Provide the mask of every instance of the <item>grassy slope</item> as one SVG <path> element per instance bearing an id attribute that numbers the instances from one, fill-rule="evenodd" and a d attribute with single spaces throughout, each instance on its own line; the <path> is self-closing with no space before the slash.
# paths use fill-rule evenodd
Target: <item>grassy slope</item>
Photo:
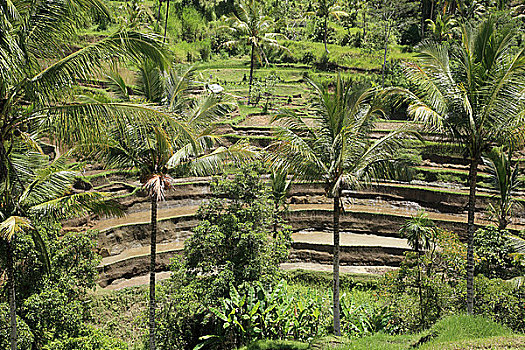
<path id="1" fill-rule="evenodd" d="M 343 338 L 327 337 L 316 340 L 310 344 L 294 342 L 283 342 L 261 341 L 244 348 L 242 350 L 278 350 L 282 349 L 299 350 L 305 349 L 316 350 L 326 350 L 330 349 L 343 350 L 406 350 L 414 348 L 423 350 L 444 349 L 521 349 L 525 348 L 525 336 L 512 333 L 510 329 L 479 316 L 455 315 L 446 318 L 438 322 L 429 330 L 418 334 L 393 336 L 380 333 L 374 335 L 352 340 Z"/>

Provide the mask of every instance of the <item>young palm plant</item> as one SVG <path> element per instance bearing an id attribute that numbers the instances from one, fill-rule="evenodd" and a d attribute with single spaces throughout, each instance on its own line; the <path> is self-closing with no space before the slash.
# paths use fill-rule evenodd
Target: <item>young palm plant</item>
<path id="1" fill-rule="evenodd" d="M 16 235 L 22 232 L 30 233 L 43 261 L 45 266 L 49 270 L 49 261 L 45 245 L 36 228 L 32 223 L 48 220 L 59 220 L 92 213 L 114 215 L 121 215 L 122 211 L 116 202 L 110 200 L 105 193 L 96 192 L 72 193 L 72 187 L 80 176 L 79 172 L 68 166 L 64 155 L 49 163 L 49 158 L 41 153 L 30 150 L 18 143 L 13 146 L 5 165 L 6 173 L 0 184 L 2 191 L 0 199 L 0 238 L 7 243 L 7 254 L 6 258 L 8 281 L 8 293 L 10 316 L 10 345 L 12 350 L 17 350 L 16 307 L 13 258 L 13 247 L 16 241 Z"/>
<path id="2" fill-rule="evenodd" d="M 382 113 L 379 101 L 374 98 L 375 90 L 362 87 L 351 87 L 338 76 L 334 92 L 330 92 L 327 88 L 312 84 L 316 98 L 314 106 L 317 117 L 307 123 L 302 117 L 291 112 L 276 116 L 274 120 L 279 122 L 276 133 L 278 141 L 270 146 L 269 162 L 272 167 L 280 169 L 288 169 L 298 178 L 310 181 L 321 181 L 325 187 L 326 196 L 333 199 L 333 299 L 334 333 L 340 335 L 339 265 L 340 243 L 339 221 L 342 207 L 341 198 L 343 188 L 355 189 L 368 184 L 373 180 L 395 175 L 403 168 L 401 162 L 395 161 L 396 153 L 402 146 L 403 130 L 397 131 L 377 140 L 372 140 L 370 136 L 376 117 Z"/>
<path id="3" fill-rule="evenodd" d="M 417 284 L 419 298 L 421 323 L 425 325 L 425 316 L 423 296 L 421 281 L 421 256 L 423 251 L 427 251 L 432 248 L 435 241 L 436 232 L 434 223 L 433 222 L 424 211 L 419 211 L 417 215 L 406 221 L 402 226 L 399 231 L 402 236 L 406 237 L 408 243 L 415 251 L 417 255 L 417 273 L 416 286 Z"/>
<path id="4" fill-rule="evenodd" d="M 413 91 L 393 88 L 390 92 L 401 93 L 410 103 L 408 113 L 418 122 L 425 124 L 429 129 L 441 132 L 443 136 L 459 145 L 469 163 L 468 238 L 467 261 L 467 309 L 469 313 L 473 312 L 474 291 L 473 287 L 474 267 L 474 253 L 473 240 L 475 229 L 476 184 L 478 169 L 483 153 L 489 150 L 495 144 L 505 144 L 524 137 L 523 92 L 525 88 L 525 48 L 512 48 L 513 31 L 509 28 L 501 28 L 497 30 L 494 19 L 488 19 L 475 28 L 466 25 L 462 27 L 462 40 L 450 50 L 435 42 L 427 42 L 423 44 L 418 55 L 418 62 L 405 63 L 405 72 L 407 77 L 414 86 Z"/>
<path id="5" fill-rule="evenodd" d="M 273 21 L 265 14 L 264 3 L 259 0 L 242 0 L 236 5 L 235 12 L 227 20 L 227 25 L 220 27 L 231 33 L 235 38 L 222 44 L 223 46 L 229 47 L 249 45 L 251 50 L 250 59 L 250 67 L 249 86 L 248 101 L 250 104 L 251 98 L 251 92 L 253 80 L 253 75 L 256 58 L 268 65 L 268 60 L 265 52 L 266 48 L 289 51 L 277 42 L 276 38 L 284 36 L 282 34 L 271 32 Z"/>
<path id="6" fill-rule="evenodd" d="M 497 200 L 496 205 L 490 204 L 489 209 L 491 216 L 497 221 L 499 230 L 505 230 L 510 221 L 510 217 L 512 216 L 512 212 L 519 204 L 514 197 L 515 193 L 521 185 L 521 181 L 519 181 L 519 169 L 518 165 L 512 166 L 512 150 L 505 151 L 504 147 L 493 147 L 490 152 L 486 153 L 483 161 L 488 165 L 491 183 L 497 192 L 496 196 Z"/>
<path id="7" fill-rule="evenodd" d="M 164 199 L 166 192 L 171 186 L 175 177 L 211 175 L 221 170 L 230 161 L 239 162 L 256 158 L 256 153 L 246 144 L 241 142 L 228 147 L 218 146 L 219 136 L 214 133 L 214 123 L 228 112 L 230 103 L 213 94 L 191 98 L 189 94 L 193 87 L 191 83 L 193 70 L 189 67 L 175 68 L 166 73 L 146 62 L 139 69 L 137 82 L 138 90 L 148 102 L 159 103 L 158 108 L 173 120 L 158 124 L 132 124 L 122 121 L 115 124 L 110 134 L 109 143 L 101 148 L 102 155 L 106 157 L 106 166 L 114 168 L 134 168 L 139 170 L 140 181 L 150 197 L 151 207 L 149 325 L 149 346 L 151 350 L 155 349 L 156 344 L 155 335 L 155 279 L 156 257 L 157 216 L 158 202 Z M 116 94 L 126 98 L 128 89 L 117 76 L 111 75 L 111 89 Z"/>

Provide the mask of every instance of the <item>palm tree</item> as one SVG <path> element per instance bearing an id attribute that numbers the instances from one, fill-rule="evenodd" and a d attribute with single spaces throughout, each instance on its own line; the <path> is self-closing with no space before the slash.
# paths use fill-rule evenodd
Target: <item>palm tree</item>
<path id="1" fill-rule="evenodd" d="M 39 222 L 47 220 L 58 220 L 90 213 L 117 215 L 122 213 L 117 203 L 108 199 L 104 193 L 96 192 L 72 193 L 71 189 L 81 174 L 67 166 L 65 155 L 49 162 L 49 158 L 41 153 L 29 150 L 23 144 L 15 143 L 5 165 L 7 171 L 4 178 L 0 183 L 0 187 L 3 191 L 0 200 L 0 238 L 7 243 L 7 253 L 6 260 L 8 280 L 8 294 L 10 314 L 10 345 L 12 350 L 17 350 L 16 306 L 13 259 L 13 253 L 16 235 L 22 232 L 30 233 L 47 270 L 50 264 L 44 242 L 32 222 Z"/>
<path id="2" fill-rule="evenodd" d="M 483 153 L 489 150 L 493 144 L 504 144 L 515 138 L 524 138 L 522 126 L 525 120 L 523 109 L 523 92 L 525 88 L 525 48 L 514 50 L 512 46 L 513 31 L 508 28 L 496 29 L 494 20 L 490 18 L 475 28 L 465 24 L 462 28 L 462 40 L 460 44 L 456 44 L 450 52 L 439 43 L 429 42 L 423 44 L 418 56 L 418 62 L 404 64 L 406 76 L 415 87 L 412 92 L 395 88 L 390 91 L 403 94 L 410 103 L 408 113 L 418 122 L 425 124 L 430 129 L 440 131 L 445 136 L 459 144 L 470 164 L 469 173 L 467 276 L 467 311 L 472 314 L 474 293 L 473 286 L 474 262 L 473 240 L 475 228 L 476 185 L 478 169 Z"/>
<path id="3" fill-rule="evenodd" d="M 416 283 L 418 290 L 420 309 L 420 315 L 422 324 L 424 324 L 424 317 L 425 313 L 423 303 L 423 298 L 421 282 L 421 255 L 422 251 L 430 250 L 434 244 L 436 231 L 435 230 L 435 225 L 425 212 L 421 211 L 417 213 L 417 215 L 406 221 L 402 226 L 399 231 L 401 235 L 407 238 L 408 243 L 415 251 L 417 255 L 417 263 L 418 269 Z"/>
<path id="4" fill-rule="evenodd" d="M 290 112 L 276 116 L 274 121 L 280 121 L 276 133 L 278 140 L 270 146 L 269 162 L 272 167 L 279 169 L 288 169 L 299 178 L 310 181 L 320 181 L 324 183 L 326 196 L 333 199 L 333 240 L 334 244 L 333 263 L 333 299 L 334 333 L 340 336 L 339 265 L 340 241 L 339 222 L 342 205 L 341 198 L 343 188 L 358 188 L 369 183 L 375 178 L 394 175 L 401 164 L 393 160 L 402 143 L 401 138 L 403 131 L 394 132 L 374 142 L 370 137 L 375 118 L 382 112 L 374 90 L 363 87 L 351 87 L 343 81 L 339 74 L 334 93 L 325 88 L 312 84 L 316 97 L 314 107 L 317 117 L 308 123 L 300 116 Z"/>
<path id="5" fill-rule="evenodd" d="M 323 40 L 325 51 L 328 55 L 329 51 L 327 48 L 327 42 L 328 20 L 330 16 L 335 17 L 338 21 L 342 17 L 348 16 L 348 13 L 342 10 L 340 6 L 336 5 L 334 0 L 318 0 L 318 8 L 316 12 L 309 12 L 308 15 L 312 16 L 314 15 L 322 19 L 323 23 Z"/>
<path id="6" fill-rule="evenodd" d="M 140 123 L 135 125 L 124 122 L 116 123 L 110 135 L 109 143 L 103 146 L 101 152 L 106 158 L 106 165 L 113 168 L 134 168 L 139 170 L 140 181 L 150 197 L 151 205 L 150 268 L 149 303 L 149 349 L 154 350 L 156 345 L 155 303 L 155 284 L 157 217 L 158 202 L 164 199 L 166 191 L 171 187 L 175 177 L 208 175 L 216 173 L 225 166 L 227 161 L 241 161 L 255 158 L 256 154 L 248 145 L 242 142 L 228 147 L 216 147 L 219 137 L 214 134 L 215 127 L 213 123 L 227 113 L 230 104 L 219 96 L 211 94 L 194 98 L 189 98 L 193 69 L 189 67 L 184 67 L 164 73 L 157 67 L 151 66 L 151 62 L 144 62 L 140 67 L 137 80 L 138 90 L 147 101 L 160 103 L 158 108 L 172 120 L 157 125 Z M 110 88 L 117 95 L 126 98 L 128 89 L 117 76 L 112 75 Z"/>
<path id="7" fill-rule="evenodd" d="M 48 135 L 56 140 L 64 143 L 97 139 L 104 136 L 102 129 L 116 119 L 133 119 L 153 111 L 124 104 L 104 104 L 91 101 L 84 103 L 77 101 L 71 89 L 80 82 L 90 80 L 95 73 L 100 72 L 106 62 L 134 59 L 147 56 L 161 66 L 165 63 L 165 57 L 154 36 L 140 33 L 123 28 L 103 39 L 73 52 L 66 49 L 87 14 L 95 12 L 100 16 L 110 17 L 106 7 L 98 0 L 74 0 L 68 1 L 51 2 L 45 1 L 29 6 L 22 2 L 1 2 L 0 7 L 0 181 L 6 173 L 5 166 L 9 151 L 5 145 L 13 139 L 25 140 L 29 137 L 27 130 L 33 131 L 42 127 Z"/>
<path id="8" fill-rule="evenodd" d="M 248 101 L 250 104 L 254 68 L 256 56 L 261 61 L 268 65 L 268 60 L 265 52 L 266 48 L 289 51 L 277 42 L 276 38 L 284 36 L 282 34 L 270 32 L 274 21 L 265 14 L 264 4 L 258 0 L 242 0 L 236 5 L 235 12 L 227 20 L 227 25 L 219 28 L 228 30 L 235 38 L 222 44 L 224 47 L 229 47 L 249 45 L 251 50 L 250 59 L 250 67 L 249 88 Z"/>
<path id="9" fill-rule="evenodd" d="M 518 204 L 513 196 L 521 184 L 519 180 L 519 167 L 516 165 L 512 166 L 512 149 L 505 151 L 504 147 L 493 147 L 490 152 L 486 153 L 483 161 L 488 165 L 489 169 L 491 183 L 498 193 L 496 206 L 490 204 L 489 209 L 493 217 L 497 220 L 499 230 L 505 230 L 509 223 L 512 211 Z"/>

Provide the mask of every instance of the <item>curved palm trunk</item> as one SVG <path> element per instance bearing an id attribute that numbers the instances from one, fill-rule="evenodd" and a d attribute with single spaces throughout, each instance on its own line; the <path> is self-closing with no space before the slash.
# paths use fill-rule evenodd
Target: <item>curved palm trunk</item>
<path id="1" fill-rule="evenodd" d="M 151 237 L 150 250 L 151 248 L 150 257 L 150 274 L 149 297 L 149 350 L 155 350 L 156 346 L 156 336 L 155 313 L 156 304 L 155 301 L 155 279 L 156 257 L 156 246 L 157 224 L 157 198 L 154 194 L 151 197 Z"/>
<path id="2" fill-rule="evenodd" d="M 473 314 L 474 288 L 473 284 L 474 272 L 474 248 L 473 244 L 475 229 L 475 216 L 476 194 L 476 187 L 479 158 L 476 156 L 471 162 L 469 172 L 469 185 L 470 189 L 469 193 L 468 212 L 468 222 L 467 220 L 468 228 L 467 263 L 467 308 L 468 314 Z"/>
<path id="3" fill-rule="evenodd" d="M 325 51 L 328 55 L 329 52 L 327 48 L 327 16 L 325 16 L 324 19 L 324 25 L 323 23 L 324 31 L 324 37 L 323 39 Z"/>
<path id="4" fill-rule="evenodd" d="M 7 251 L 6 253 L 8 281 L 9 308 L 10 314 L 10 350 L 17 350 L 17 334 L 16 311 L 16 303 L 14 277 L 13 254 L 12 247 L 12 243 L 7 242 Z"/>
<path id="5" fill-rule="evenodd" d="M 340 262 L 340 235 L 339 228 L 340 206 L 340 196 L 338 195 L 333 198 L 333 232 L 334 249 L 333 252 L 333 307 L 334 329 L 334 334 L 339 337 L 341 334 L 340 307 L 340 298 L 339 294 L 340 290 L 339 270 Z"/>
<path id="6" fill-rule="evenodd" d="M 251 48 L 250 68 L 249 86 L 249 90 L 248 103 L 249 105 L 251 102 L 251 94 L 253 78 L 254 66 L 254 61 L 255 47 L 254 43 L 252 43 Z"/>

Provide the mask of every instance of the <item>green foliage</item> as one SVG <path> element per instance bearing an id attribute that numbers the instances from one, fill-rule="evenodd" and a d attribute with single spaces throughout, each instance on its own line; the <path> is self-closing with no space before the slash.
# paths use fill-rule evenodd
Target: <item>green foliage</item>
<path id="1" fill-rule="evenodd" d="M 279 263 L 288 256 L 289 234 L 287 230 L 279 229 L 274 239 L 271 229 L 275 219 L 273 202 L 271 201 L 268 187 L 261 180 L 258 166 L 248 166 L 229 175 L 214 179 L 211 185 L 213 197 L 199 208 L 197 215 L 200 221 L 191 237 L 185 243 L 185 257 L 179 260 L 174 260 L 172 266 L 173 275 L 166 287 L 165 296 L 161 298 L 162 307 L 159 316 L 160 321 L 158 338 L 160 349 L 187 348 L 197 345 L 199 337 L 211 334 L 222 334 L 216 320 L 207 308 L 218 307 L 219 298 L 228 296 L 232 288 L 243 288 L 253 283 L 261 282 L 268 286 L 279 278 Z"/>
<path id="2" fill-rule="evenodd" d="M 306 350 L 310 349 L 309 344 L 295 341 L 271 340 L 261 340 L 250 344 L 238 350 Z"/>
<path id="3" fill-rule="evenodd" d="M 331 273 L 327 272 L 305 270 L 301 270 L 284 271 L 284 276 L 289 283 L 300 284 L 308 287 L 329 289 L 333 283 L 333 278 Z M 341 274 L 340 279 L 340 288 L 345 291 L 358 290 L 368 291 L 378 289 L 379 277 L 375 275 L 359 275 Z"/>
<path id="4" fill-rule="evenodd" d="M 9 308 L 8 304 L 2 302 L 0 305 L 0 347 L 3 349 L 9 349 L 9 323 L 10 321 Z M 34 341 L 34 337 L 29 327 L 25 321 L 18 316 L 17 317 L 18 344 L 19 350 L 30 350 L 32 345 Z"/>
<path id="5" fill-rule="evenodd" d="M 479 259 L 475 267 L 475 273 L 480 273 L 490 278 L 499 278 L 508 279 L 517 276 L 522 275 L 524 271 L 522 266 L 519 263 L 519 259 L 516 259 L 517 252 L 514 248 L 512 240 L 509 237 L 508 231 L 498 229 L 492 226 L 476 230 L 474 238 L 474 247 Z"/>
<path id="6" fill-rule="evenodd" d="M 77 337 L 57 340 L 51 342 L 42 349 L 44 350 L 127 350 L 129 346 L 111 336 L 105 334 L 101 331 L 91 326 L 86 326 L 82 331 L 81 335 Z"/>
<path id="7" fill-rule="evenodd" d="M 289 235 L 288 231 L 280 232 L 277 239 L 270 239 L 274 215 L 274 207 L 269 197 L 268 188 L 261 182 L 258 170 L 252 167 L 247 167 L 234 174 L 232 180 L 225 176 L 214 180 L 210 186 L 214 197 L 210 201 L 199 208 L 197 215 L 200 221 L 193 234 L 185 243 L 186 267 L 193 277 L 199 276 L 200 283 L 208 283 L 208 298 L 226 295 L 230 285 L 239 286 L 244 282 L 271 281 L 278 276 L 278 263 L 287 257 L 287 250 Z"/>

